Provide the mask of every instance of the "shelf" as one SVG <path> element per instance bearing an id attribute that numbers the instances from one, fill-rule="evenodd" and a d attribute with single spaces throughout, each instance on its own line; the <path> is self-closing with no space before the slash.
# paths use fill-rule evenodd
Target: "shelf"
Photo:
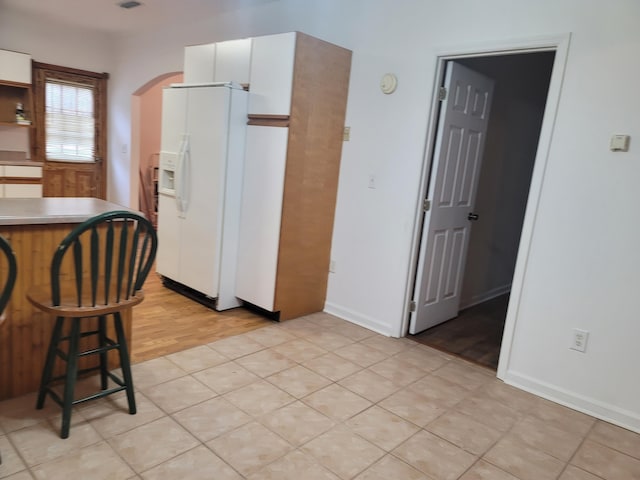
<path id="1" fill-rule="evenodd" d="M 21 125 L 16 122 L 16 105 L 20 102 L 23 106 L 24 113 L 27 119 L 32 119 L 32 98 L 30 85 L 21 85 L 13 83 L 7 83 L 0 80 L 0 125 L 11 126 L 31 126 L 29 125 Z"/>
<path id="2" fill-rule="evenodd" d="M 0 126 L 17 127 L 30 127 L 33 125 L 31 124 L 21 124 L 14 122 L 12 122 L 0 121 Z"/>

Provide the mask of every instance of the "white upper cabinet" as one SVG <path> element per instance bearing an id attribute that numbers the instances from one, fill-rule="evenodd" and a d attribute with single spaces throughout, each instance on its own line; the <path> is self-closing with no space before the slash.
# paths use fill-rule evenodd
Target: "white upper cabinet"
<path id="1" fill-rule="evenodd" d="M 183 83 L 209 83 L 214 81 L 214 76 L 216 52 L 216 43 L 210 44 L 196 45 L 185 47 L 184 60 L 184 74 Z"/>
<path id="2" fill-rule="evenodd" d="M 0 81 L 7 81 L 27 84 L 31 84 L 31 55 L 5 50 L 0 50 Z"/>
<path id="3" fill-rule="evenodd" d="M 249 114 L 266 115 L 290 115 L 296 40 L 296 32 L 282 34 L 272 35 L 253 38 L 252 46 L 251 63 Z"/>
<path id="4" fill-rule="evenodd" d="M 250 75 L 250 65 L 252 38 L 220 42 L 216 44 L 214 82 L 227 82 L 231 81 L 243 84 L 248 84 Z"/>
<path id="5" fill-rule="evenodd" d="M 185 47 L 184 64 L 184 83 L 191 84 L 219 82 L 234 82 L 242 84 L 249 83 L 252 38 L 189 46 Z"/>

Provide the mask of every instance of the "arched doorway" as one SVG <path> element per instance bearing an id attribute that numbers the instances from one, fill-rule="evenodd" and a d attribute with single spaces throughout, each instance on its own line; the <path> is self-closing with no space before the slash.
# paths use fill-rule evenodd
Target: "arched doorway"
<path id="1" fill-rule="evenodd" d="M 155 182 L 160 148 L 161 130 L 162 96 L 162 89 L 172 83 L 181 83 L 183 79 L 183 72 L 172 72 L 155 77 L 133 93 L 132 98 L 132 113 L 131 155 L 132 161 L 138 163 L 138 207 L 156 226 L 156 189 Z M 133 178 L 132 184 L 136 182 Z"/>

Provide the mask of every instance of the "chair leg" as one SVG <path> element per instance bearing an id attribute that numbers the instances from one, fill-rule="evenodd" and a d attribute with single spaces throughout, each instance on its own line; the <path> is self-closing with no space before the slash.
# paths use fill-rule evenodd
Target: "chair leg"
<path id="1" fill-rule="evenodd" d="M 101 389 L 106 390 L 108 386 L 108 355 L 106 351 L 103 351 L 99 354 L 100 358 L 100 367 Z M 98 319 L 98 327 L 99 347 L 102 348 L 106 347 L 106 317 L 101 315 Z"/>
<path id="2" fill-rule="evenodd" d="M 117 337 L 118 349 L 123 377 L 126 387 L 126 391 L 129 407 L 129 414 L 136 414 L 136 407 L 133 382 L 127 345 L 126 338 L 124 334 L 120 312 L 113 312 Z"/>
<path id="3" fill-rule="evenodd" d="M 47 388 L 51 380 L 57 350 L 62 328 L 64 321 L 64 317 L 57 317 L 50 341 L 42 374 L 40 385 L 37 398 L 36 408 L 42 410 L 46 396 Z"/>
<path id="4" fill-rule="evenodd" d="M 71 330 L 69 337 L 69 347 L 67 355 L 67 366 L 65 380 L 63 399 L 63 412 L 61 432 L 61 438 L 68 438 L 70 426 L 75 387 L 78 369 L 78 353 L 80 334 L 80 318 L 73 318 Z"/>

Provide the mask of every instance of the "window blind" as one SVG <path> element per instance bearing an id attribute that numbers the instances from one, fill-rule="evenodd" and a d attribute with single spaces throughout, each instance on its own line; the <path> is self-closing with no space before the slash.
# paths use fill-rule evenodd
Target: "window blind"
<path id="1" fill-rule="evenodd" d="M 66 82 L 56 79 L 47 79 L 45 89 L 45 121 L 46 143 L 46 159 L 53 161 L 78 162 L 93 162 L 95 158 L 95 127 L 94 104 L 94 92 L 92 87 Z"/>

